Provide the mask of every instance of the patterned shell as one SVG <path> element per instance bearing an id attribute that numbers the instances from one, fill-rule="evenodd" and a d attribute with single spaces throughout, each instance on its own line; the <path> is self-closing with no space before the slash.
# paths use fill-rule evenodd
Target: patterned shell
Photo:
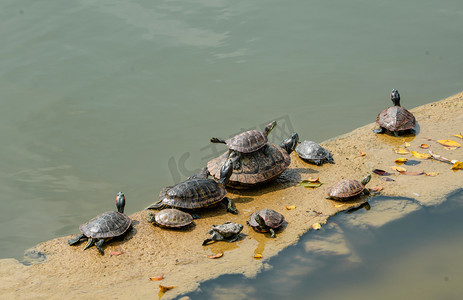
<path id="1" fill-rule="evenodd" d="M 92 219 L 86 223 L 83 224 L 79 227 L 82 233 L 88 237 L 95 238 L 107 238 L 119 236 L 123 234 L 127 231 L 130 226 L 132 221 L 127 215 L 114 211 L 108 211 L 97 216 Z"/>
<path id="2" fill-rule="evenodd" d="M 365 186 L 361 183 L 356 180 L 344 180 L 337 183 L 333 186 L 327 190 L 328 194 L 331 198 L 341 200 L 359 195 L 365 188 Z"/>
<path id="3" fill-rule="evenodd" d="M 307 160 L 312 163 L 314 163 L 318 165 L 323 163 L 325 161 L 332 163 L 334 163 L 333 157 L 329 151 L 318 144 L 312 141 L 306 141 L 306 140 L 299 144 L 298 144 L 295 150 L 299 156 L 303 159 Z"/>
<path id="4" fill-rule="evenodd" d="M 177 209 L 164 209 L 155 214 L 155 219 L 156 223 L 162 226 L 169 227 L 174 227 L 174 228 L 187 226 L 193 222 L 193 217 L 189 214 L 181 211 Z"/>
<path id="5" fill-rule="evenodd" d="M 286 151 L 280 147 L 268 143 L 267 149 L 262 149 L 255 152 L 244 154 L 246 153 L 241 154 L 240 165 L 239 169 L 234 169 L 227 186 L 238 188 L 249 188 L 255 185 L 270 181 L 280 176 L 287 168 L 291 162 L 290 157 Z M 211 175 L 218 179 L 220 176 L 220 170 L 228 156 L 228 151 L 220 156 L 208 162 L 207 167 Z"/>
<path id="6" fill-rule="evenodd" d="M 271 209 L 264 209 L 253 213 L 249 216 L 248 221 L 249 225 L 255 228 L 259 226 L 259 225 L 255 220 L 255 214 L 259 214 L 264 220 L 266 225 L 269 227 L 273 228 L 277 228 L 281 226 L 284 221 L 284 216 L 281 214 Z"/>
<path id="7" fill-rule="evenodd" d="M 160 194 L 160 199 L 164 205 L 172 207 L 187 209 L 195 209 L 205 207 L 216 204 L 222 200 L 225 197 L 226 193 L 225 187 L 211 179 L 205 179 L 201 178 L 199 179 L 189 179 L 172 187 L 168 187 L 163 189 Z"/>
<path id="8" fill-rule="evenodd" d="M 226 140 L 226 144 L 229 149 L 237 151 L 243 153 L 250 153 L 258 150 L 262 148 L 268 141 L 267 136 L 262 132 L 255 130 L 251 130 L 244 132 Z"/>
<path id="9" fill-rule="evenodd" d="M 412 113 L 400 106 L 393 106 L 384 110 L 378 114 L 376 122 L 382 127 L 392 132 L 407 130 L 411 129 L 415 127 L 415 118 Z"/>

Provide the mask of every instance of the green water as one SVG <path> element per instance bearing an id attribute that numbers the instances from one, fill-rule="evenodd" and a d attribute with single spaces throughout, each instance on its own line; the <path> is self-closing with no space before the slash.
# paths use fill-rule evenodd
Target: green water
<path id="1" fill-rule="evenodd" d="M 302 139 L 321 141 L 346 132 L 375 120 L 376 114 L 390 104 L 389 93 L 393 87 L 401 92 L 403 106 L 410 108 L 446 97 L 462 90 L 463 2 L 455 1 L 228 1 L 217 0 L 177 1 L 78 0 L 70 2 L 51 0 L 2 0 L 0 4 L 0 195 L 0 257 L 21 258 L 25 249 L 45 240 L 77 232 L 78 225 L 100 212 L 113 209 L 116 192 L 123 191 L 127 198 L 127 214 L 142 209 L 152 202 L 161 188 L 184 178 L 205 164 L 208 158 L 225 148 L 210 148 L 208 142 L 211 136 L 227 137 L 244 129 L 258 127 L 277 118 L 281 123 L 272 138 L 274 143 L 292 130 L 297 131 Z"/>

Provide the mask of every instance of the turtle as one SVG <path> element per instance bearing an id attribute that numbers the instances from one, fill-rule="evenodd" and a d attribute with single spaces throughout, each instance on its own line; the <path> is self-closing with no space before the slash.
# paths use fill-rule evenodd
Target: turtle
<path id="1" fill-rule="evenodd" d="M 298 140 L 298 133 L 293 133 L 290 138 L 286 139 L 278 146 L 272 144 L 268 144 L 263 148 L 254 152 L 245 154 L 241 154 L 239 168 L 234 169 L 227 186 L 234 188 L 243 189 L 255 187 L 257 185 L 268 182 L 278 177 L 287 169 L 291 162 L 290 153 L 293 151 Z M 220 156 L 211 160 L 207 164 L 207 168 L 211 175 L 218 179 L 220 167 L 225 160 L 229 159 L 226 152 Z"/>
<path id="2" fill-rule="evenodd" d="M 182 210 L 192 210 L 212 206 L 223 202 L 227 207 L 227 211 L 233 214 L 239 214 L 232 200 L 226 197 L 227 192 L 225 187 L 233 171 L 231 160 L 227 159 L 223 164 L 220 171 L 220 177 L 218 181 L 208 178 L 209 172 L 200 172 L 200 174 L 191 177 L 185 181 L 173 186 L 166 187 L 159 193 L 160 200 L 153 204 L 146 208 L 148 209 L 153 209 L 176 208 Z M 197 218 L 196 214 L 194 217 Z"/>
<path id="3" fill-rule="evenodd" d="M 303 159 L 309 162 L 317 165 L 321 165 L 325 162 L 329 163 L 334 164 L 334 160 L 331 153 L 329 151 L 318 144 L 312 141 L 305 140 L 296 146 L 295 150 L 298 155 Z"/>
<path id="4" fill-rule="evenodd" d="M 102 256 L 104 253 L 102 246 L 105 240 L 122 235 L 130 228 L 132 221 L 128 216 L 124 214 L 125 198 L 123 192 L 117 193 L 116 201 L 117 211 L 111 211 L 105 212 L 95 217 L 86 223 L 82 224 L 79 228 L 82 234 L 73 239 L 68 240 L 68 245 L 75 245 L 85 239 L 89 239 L 83 250 L 85 250 L 94 244 Z"/>
<path id="5" fill-rule="evenodd" d="M 212 227 L 208 232 L 211 236 L 211 237 L 205 240 L 202 244 L 203 246 L 213 241 L 228 240 L 229 242 L 233 242 L 237 240 L 243 228 L 243 225 L 228 221 L 220 225 L 212 225 Z"/>
<path id="6" fill-rule="evenodd" d="M 369 182 L 371 178 L 371 174 L 368 174 L 361 182 L 354 180 L 343 180 L 337 183 L 331 187 L 327 189 L 328 196 L 327 199 L 342 200 L 348 200 L 361 194 L 369 194 L 369 190 L 364 186 Z"/>
<path id="7" fill-rule="evenodd" d="M 256 130 L 251 130 L 243 132 L 233 137 L 226 140 L 214 137 L 210 139 L 210 142 L 215 143 L 221 143 L 226 144 L 229 149 L 229 155 L 234 154 L 234 158 L 233 163 L 234 169 L 238 169 L 240 166 L 240 153 L 251 153 L 256 151 L 262 148 L 267 144 L 268 140 L 268 135 L 273 129 L 277 125 L 277 121 L 273 121 L 266 126 L 263 132 Z"/>
<path id="8" fill-rule="evenodd" d="M 193 223 L 193 217 L 187 213 L 177 209 L 170 208 L 168 209 L 164 209 L 156 213 L 155 215 L 151 213 L 148 214 L 148 222 L 152 223 L 161 227 L 174 228 L 180 228 L 188 226 Z"/>
<path id="9" fill-rule="evenodd" d="M 391 99 L 394 105 L 382 111 L 378 114 L 376 122 L 381 127 L 378 129 L 374 129 L 373 132 L 377 134 L 387 132 L 392 133 L 396 136 L 399 136 L 399 133 L 413 132 L 412 131 L 416 124 L 415 116 L 406 109 L 400 106 L 400 96 L 399 92 L 395 89 L 393 89 L 391 95 Z"/>
<path id="10" fill-rule="evenodd" d="M 275 236 L 275 229 L 279 228 L 283 224 L 284 220 L 284 216 L 281 214 L 271 209 L 263 209 L 258 211 L 251 214 L 248 219 L 247 224 L 255 230 L 259 232 L 270 232 L 273 239 Z"/>

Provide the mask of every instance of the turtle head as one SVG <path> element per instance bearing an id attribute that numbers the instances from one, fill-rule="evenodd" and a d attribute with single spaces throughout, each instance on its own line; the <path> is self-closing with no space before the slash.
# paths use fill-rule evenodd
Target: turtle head
<path id="1" fill-rule="evenodd" d="M 231 159 L 227 159 L 222 167 L 220 172 L 220 176 L 219 183 L 225 186 L 228 182 L 232 174 L 233 170 L 233 166 L 232 161 Z"/>
<path id="2" fill-rule="evenodd" d="M 395 107 L 396 106 L 400 106 L 400 95 L 398 91 L 399 90 L 393 89 L 391 93 L 391 99 Z"/>
<path id="3" fill-rule="evenodd" d="M 367 176 L 362 179 L 361 183 L 364 185 L 365 185 L 369 182 L 371 178 L 371 174 L 368 174 Z"/>
<path id="4" fill-rule="evenodd" d="M 116 204 L 118 212 L 123 213 L 124 213 L 125 201 L 125 196 L 122 192 L 118 192 L 116 198 Z"/>
<path id="5" fill-rule="evenodd" d="M 265 221 L 258 213 L 255 213 L 254 218 L 257 223 L 258 224 L 260 228 L 264 229 L 267 228 L 267 224 L 266 226 Z"/>
<path id="6" fill-rule="evenodd" d="M 265 127 L 264 134 L 265 136 L 269 136 L 268 135 L 273 129 L 277 124 L 277 123 L 278 122 L 274 121 L 272 122 Z"/>
<path id="7" fill-rule="evenodd" d="M 293 133 L 290 137 L 284 140 L 279 146 L 287 151 L 288 154 L 292 154 L 291 153 L 295 148 L 296 147 L 299 140 L 299 137 L 297 133 Z"/>

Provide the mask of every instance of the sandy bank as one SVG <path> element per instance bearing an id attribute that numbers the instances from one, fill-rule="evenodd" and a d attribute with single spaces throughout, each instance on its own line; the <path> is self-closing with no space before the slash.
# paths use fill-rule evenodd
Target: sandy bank
<path id="1" fill-rule="evenodd" d="M 342 179 L 360 179 L 375 168 L 390 171 L 397 157 L 406 157 L 419 163 L 415 165 L 402 165 L 410 171 L 440 172 L 434 177 L 422 175 L 418 176 L 395 175 L 393 183 L 384 181 L 375 174 L 367 187 L 383 186 L 382 195 L 415 198 L 420 205 L 436 205 L 443 201 L 447 194 L 463 186 L 463 171 L 452 172 L 451 165 L 433 160 L 422 160 L 406 155 L 396 154 L 392 149 L 409 142 L 408 149 L 420 152 L 428 152 L 418 147 L 424 143 L 429 144 L 431 150 L 447 158 L 463 161 L 463 149 L 447 150 L 434 140 L 449 139 L 463 143 L 459 138 L 451 136 L 463 132 L 463 92 L 449 98 L 412 109 L 419 124 L 417 134 L 398 138 L 386 135 L 375 135 L 370 131 L 377 126 L 372 123 L 323 144 L 334 156 L 336 164 L 319 167 L 304 162 L 293 152 L 291 166 L 275 183 L 258 190 L 248 191 L 229 191 L 229 196 L 234 199 L 240 215 L 229 215 L 222 206 L 215 211 L 205 211 L 192 229 L 185 231 L 162 230 L 146 222 L 147 211 L 138 212 L 130 216 L 134 221 L 134 228 L 124 238 L 107 244 L 105 248 L 106 256 L 100 256 L 95 247 L 82 252 L 83 244 L 74 248 L 67 245 L 68 236 L 55 239 L 37 245 L 36 250 L 45 254 L 47 258 L 44 263 L 26 266 L 13 259 L 0 260 L 0 287 L 3 299 L 59 298 L 72 299 L 93 298 L 108 299 L 151 299 L 159 294 L 158 284 L 176 287 L 164 294 L 163 299 L 175 297 L 197 288 L 200 282 L 227 273 L 239 273 L 252 277 L 264 267 L 266 260 L 297 241 L 299 236 L 308 231 L 314 223 L 326 223 L 329 217 L 337 213 L 360 205 L 368 199 L 364 197 L 352 202 L 342 203 L 325 199 L 325 188 Z M 254 211 L 265 207 L 273 209 L 285 215 L 288 224 L 272 239 L 245 226 L 242 239 L 235 243 L 219 242 L 205 247 L 201 245 L 211 225 L 231 221 L 245 224 L 248 215 Z M 299 181 L 317 176 L 324 185 L 316 189 L 307 189 L 298 185 Z M 391 209 L 391 215 L 408 208 L 384 207 L 383 219 Z M 219 259 L 208 259 L 206 255 L 216 253 L 223 250 L 224 256 Z M 149 277 L 162 275 L 166 278 L 158 282 L 150 281 Z M 111 256 L 110 251 L 123 251 L 123 255 Z M 265 258 L 258 260 L 252 257 L 258 252 Z M 296 205 L 294 210 L 286 210 L 285 206 Z"/>

